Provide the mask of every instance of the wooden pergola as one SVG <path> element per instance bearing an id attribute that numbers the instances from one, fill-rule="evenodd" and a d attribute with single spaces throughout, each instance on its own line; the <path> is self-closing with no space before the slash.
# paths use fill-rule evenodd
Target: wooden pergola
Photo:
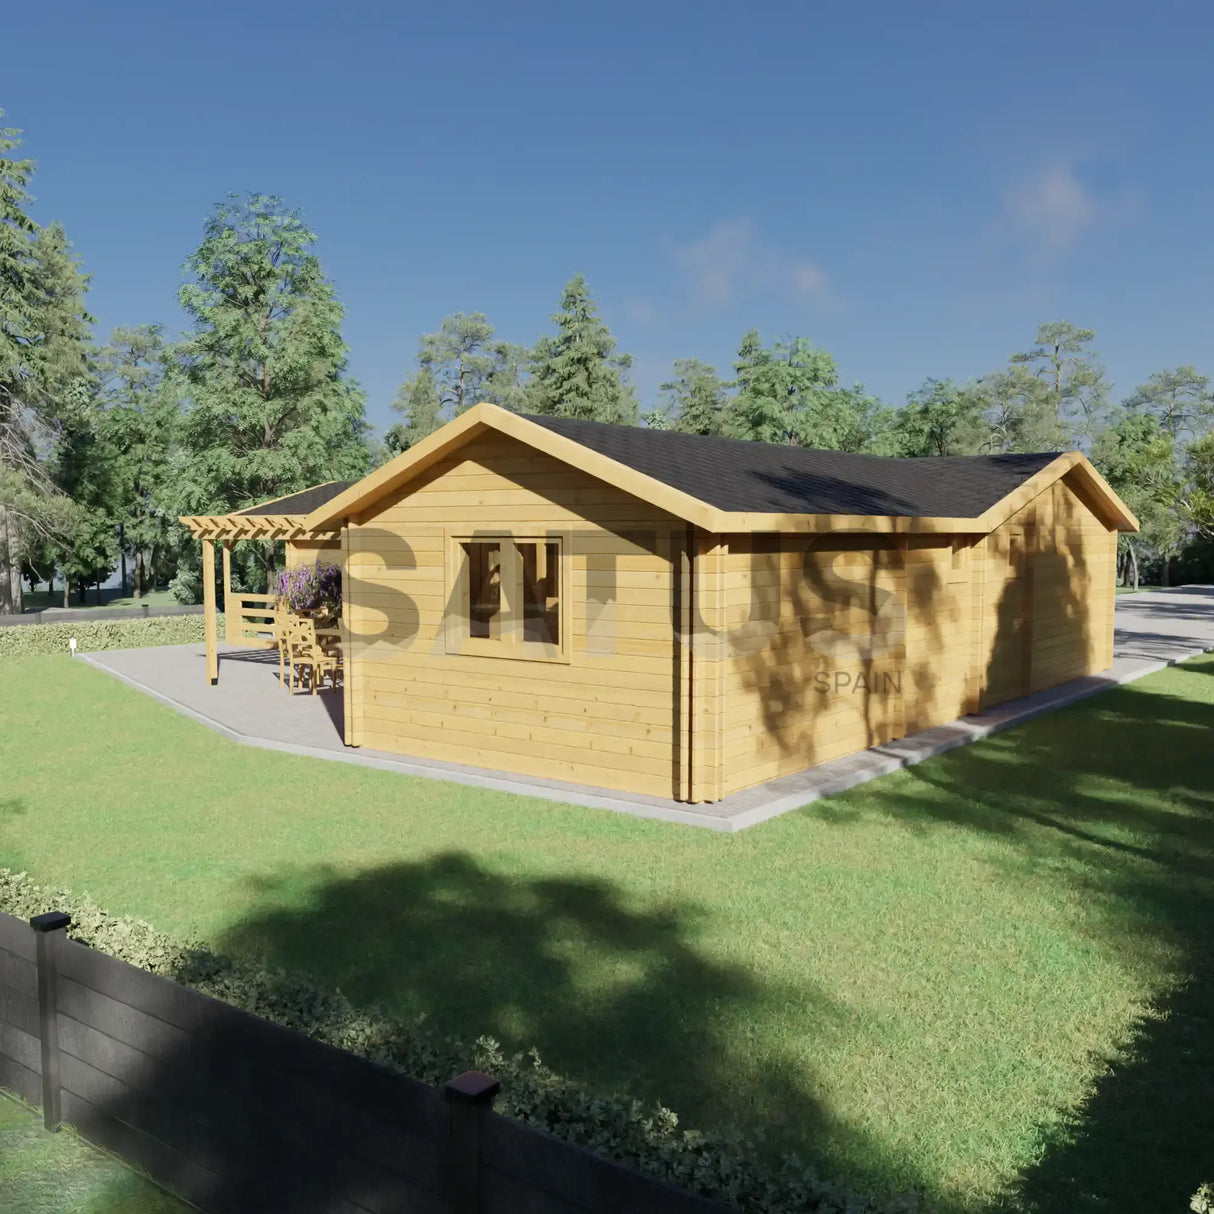
<path id="1" fill-rule="evenodd" d="M 202 545 L 202 566 L 207 678 L 211 685 L 218 683 L 218 648 L 214 549 L 217 541 L 221 546 L 225 610 L 225 643 L 253 648 L 270 648 L 274 643 L 261 637 L 247 635 L 247 628 L 263 631 L 267 625 L 265 617 L 273 617 L 273 595 L 233 594 L 231 584 L 231 552 L 234 544 L 241 540 L 291 541 L 323 544 L 341 542 L 341 528 L 310 529 L 304 525 L 306 514 L 282 514 L 250 513 L 246 511 L 224 515 L 182 516 L 178 519 Z"/>

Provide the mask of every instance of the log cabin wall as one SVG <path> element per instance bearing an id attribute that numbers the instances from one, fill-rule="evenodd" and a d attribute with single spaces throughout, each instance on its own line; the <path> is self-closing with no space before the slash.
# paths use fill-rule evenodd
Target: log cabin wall
<path id="1" fill-rule="evenodd" d="M 488 433 L 474 438 L 349 524 L 346 578 L 352 646 L 348 668 L 350 739 L 354 745 L 688 801 L 707 801 L 1110 666 L 1116 533 L 1069 475 L 1053 484 L 992 534 L 921 535 L 748 533 L 713 535 L 506 435 Z M 524 538 L 560 533 L 568 546 L 568 652 L 562 661 L 541 661 L 449 651 L 444 623 L 452 582 L 452 537 L 505 530 Z"/>
<path id="2" fill-rule="evenodd" d="M 679 693 L 694 677 L 672 621 L 688 531 L 685 522 L 504 435 L 486 434 L 473 439 L 348 527 L 348 613 L 354 639 L 349 672 L 353 743 L 365 747 L 665 797 L 696 797 L 680 758 L 680 739 L 690 723 Z M 501 530 L 523 537 L 559 533 L 569 537 L 569 652 L 567 661 L 530 660 L 447 652 L 444 625 L 452 536 Z"/>
<path id="3" fill-rule="evenodd" d="M 905 640 L 899 636 L 898 613 L 905 596 L 907 554 L 899 539 L 862 534 L 808 536 L 772 533 L 729 535 L 726 540 L 726 641 L 723 657 L 723 787 L 726 794 L 902 735 L 904 725 L 899 681 L 905 660 Z"/>
<path id="4" fill-rule="evenodd" d="M 991 534 L 878 536 L 863 533 L 830 537 L 746 534 L 723 537 L 727 641 L 722 646 L 720 717 L 723 723 L 721 788 L 725 794 L 944 723 L 986 707 L 1107 669 L 1112 663 L 1114 584 L 1117 533 L 1077 481 L 1064 476 Z"/>
<path id="5" fill-rule="evenodd" d="M 1117 534 L 1099 514 L 1096 505 L 1077 480 L 1067 475 L 1056 482 L 986 538 L 981 548 L 986 584 L 980 664 L 983 680 L 981 706 L 985 708 L 1111 667 Z"/>
<path id="6" fill-rule="evenodd" d="M 340 565 L 342 561 L 342 547 L 340 539 L 324 541 L 289 540 L 285 542 L 285 565 L 289 568 L 301 565 L 319 563 Z"/>

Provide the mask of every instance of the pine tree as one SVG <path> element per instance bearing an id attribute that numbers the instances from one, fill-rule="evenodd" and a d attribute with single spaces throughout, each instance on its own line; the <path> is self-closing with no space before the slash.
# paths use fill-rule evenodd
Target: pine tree
<path id="1" fill-rule="evenodd" d="M 206 222 L 202 243 L 185 265 L 190 279 L 179 291 L 180 303 L 194 319 L 194 331 L 178 350 L 188 409 L 183 435 L 189 450 L 189 480 L 183 487 L 181 512 L 226 511 L 295 491 L 323 481 L 359 477 L 367 470 L 369 451 L 362 390 L 345 376 L 347 348 L 340 333 L 343 311 L 313 249 L 317 237 L 278 198 L 252 194 L 220 205 Z"/>
<path id="2" fill-rule="evenodd" d="M 616 340 L 601 319 L 582 274 L 571 279 L 562 292 L 559 310 L 552 318 L 559 330 L 555 336 L 542 338 L 532 353 L 529 408 L 538 414 L 624 424 L 638 424 L 639 409 L 634 389 L 622 377 L 631 364 L 631 356 L 615 354 Z"/>

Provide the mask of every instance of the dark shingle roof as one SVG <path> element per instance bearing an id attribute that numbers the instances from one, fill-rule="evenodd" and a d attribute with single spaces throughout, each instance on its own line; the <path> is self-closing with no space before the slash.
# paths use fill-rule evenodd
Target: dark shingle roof
<path id="1" fill-rule="evenodd" d="M 332 481 L 268 502 L 259 504 L 238 513 L 244 515 L 306 515 L 332 499 L 356 482 L 350 481 Z"/>
<path id="2" fill-rule="evenodd" d="M 528 414 L 528 420 L 715 507 L 733 512 L 877 515 L 976 518 L 1057 457 L 1056 453 L 898 458 L 827 451 Z"/>

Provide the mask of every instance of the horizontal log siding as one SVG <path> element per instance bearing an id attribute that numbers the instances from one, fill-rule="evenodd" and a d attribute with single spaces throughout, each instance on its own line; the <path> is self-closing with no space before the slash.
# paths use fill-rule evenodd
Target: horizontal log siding
<path id="1" fill-rule="evenodd" d="M 340 540 L 322 541 L 295 541 L 287 540 L 285 544 L 285 566 L 292 567 L 300 565 L 321 563 L 340 565 L 342 560 L 342 549 Z"/>
<path id="2" fill-rule="evenodd" d="M 724 616 L 729 637 L 723 675 L 723 788 L 729 793 L 901 735 L 903 716 L 901 696 L 889 690 L 897 682 L 905 656 L 905 641 L 895 634 L 885 649 L 868 657 L 845 648 L 832 652 L 821 637 L 814 642 L 806 634 L 830 631 L 858 637 L 872 630 L 873 608 L 892 596 L 897 604 L 905 598 L 908 560 L 902 543 L 875 549 L 862 547 L 863 537 L 812 540 L 792 535 L 729 535 L 723 562 L 726 580 Z M 862 677 L 881 690 L 871 695 L 854 689 Z"/>
<path id="3" fill-rule="evenodd" d="M 355 642 L 351 680 L 353 742 L 364 747 L 669 797 L 675 781 L 674 685 L 676 649 L 671 620 L 672 584 L 671 543 L 682 544 L 685 524 L 605 483 L 498 435 L 475 439 L 349 527 L 348 611 Z M 445 651 L 446 533 L 505 530 L 518 534 L 571 531 L 571 655 L 568 663 L 450 654 Z"/>
<path id="4" fill-rule="evenodd" d="M 981 705 L 987 707 L 1106 669 L 1112 664 L 1113 621 L 1117 536 L 1087 503 L 1082 487 L 1063 477 L 988 537 L 985 546 L 986 607 L 979 661 L 983 677 Z"/>
<path id="5" fill-rule="evenodd" d="M 1066 477 L 1051 486 L 990 535 L 914 535 L 898 538 L 893 548 L 864 549 L 864 537 L 850 537 L 852 550 L 794 536 L 726 536 L 724 612 L 730 640 L 724 645 L 722 691 L 722 789 L 728 793 L 949 721 L 970 712 L 1105 669 L 1112 663 L 1116 535 L 1086 501 L 1082 488 Z M 826 629 L 862 635 L 872 630 L 873 611 L 884 595 L 893 595 L 906 623 L 898 641 L 867 658 L 844 649 L 834 652 L 808 636 Z"/>

